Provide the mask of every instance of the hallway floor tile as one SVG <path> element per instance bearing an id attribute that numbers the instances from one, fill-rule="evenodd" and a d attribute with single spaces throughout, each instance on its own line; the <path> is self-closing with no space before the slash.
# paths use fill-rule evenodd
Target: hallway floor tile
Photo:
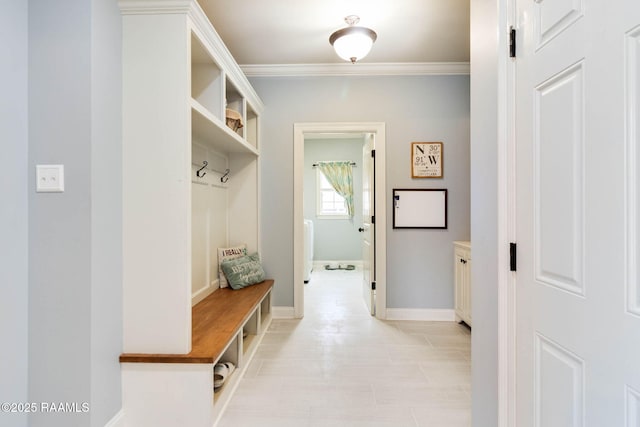
<path id="1" fill-rule="evenodd" d="M 332 270 L 313 272 L 310 283 L 305 286 L 305 318 L 298 320 L 274 319 L 219 423 L 219 427 L 360 427 L 467 427 L 471 426 L 470 367 L 470 331 L 464 326 L 450 322 L 381 321 L 368 314 L 361 295 L 361 271 Z"/>

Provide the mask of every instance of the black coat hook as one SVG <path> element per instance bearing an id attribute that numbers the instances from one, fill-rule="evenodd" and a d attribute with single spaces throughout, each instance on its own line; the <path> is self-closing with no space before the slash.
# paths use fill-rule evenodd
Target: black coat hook
<path id="1" fill-rule="evenodd" d="M 220 180 L 222 183 L 226 183 L 228 181 L 229 177 L 230 169 L 227 168 L 225 171 L 225 173 L 221 176 Z"/>
<path id="2" fill-rule="evenodd" d="M 206 174 L 207 173 L 202 171 L 205 169 L 207 165 L 208 167 L 208 163 L 205 159 L 205 161 L 203 161 L 203 165 L 196 173 L 197 177 L 204 177 Z"/>

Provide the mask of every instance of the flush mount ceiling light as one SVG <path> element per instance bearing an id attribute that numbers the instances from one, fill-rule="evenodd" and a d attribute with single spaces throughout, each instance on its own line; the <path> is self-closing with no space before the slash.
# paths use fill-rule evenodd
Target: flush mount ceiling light
<path id="1" fill-rule="evenodd" d="M 369 52 L 378 35 L 370 28 L 355 26 L 360 20 L 359 16 L 353 15 L 345 17 L 345 21 L 348 25 L 348 27 L 335 31 L 329 38 L 330 43 L 334 48 L 338 56 L 353 63 L 365 57 Z"/>

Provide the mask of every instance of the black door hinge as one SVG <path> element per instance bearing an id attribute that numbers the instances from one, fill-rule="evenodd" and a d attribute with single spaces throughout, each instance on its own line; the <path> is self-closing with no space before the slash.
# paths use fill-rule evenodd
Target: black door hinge
<path id="1" fill-rule="evenodd" d="M 371 223 L 374 224 L 375 224 L 375 215 L 372 215 L 371 219 Z"/>
<path id="2" fill-rule="evenodd" d="M 510 271 L 514 271 L 513 272 L 517 271 L 517 244 L 515 243 L 510 243 Z"/>
<path id="3" fill-rule="evenodd" d="M 376 290 L 376 282 L 371 282 L 371 288 L 372 290 Z"/>
<path id="4" fill-rule="evenodd" d="M 516 56 L 516 29 L 512 26 L 511 25 L 509 32 L 509 57 L 511 58 L 515 58 Z"/>
<path id="5" fill-rule="evenodd" d="M 375 150 L 374 148 L 371 152 L 371 157 L 374 158 L 375 158 Z"/>

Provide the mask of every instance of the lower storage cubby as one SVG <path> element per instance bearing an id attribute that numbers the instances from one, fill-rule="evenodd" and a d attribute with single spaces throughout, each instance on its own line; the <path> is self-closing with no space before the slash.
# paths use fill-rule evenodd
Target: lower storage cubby
<path id="1" fill-rule="evenodd" d="M 260 307 L 260 323 L 259 328 L 260 332 L 264 332 L 269 325 L 271 321 L 272 317 L 271 306 L 271 293 L 268 293 L 261 302 Z"/>
<path id="2" fill-rule="evenodd" d="M 248 353 L 247 352 L 251 349 L 255 339 L 259 332 L 260 314 L 260 306 L 258 306 L 249 319 L 243 328 L 243 346 L 242 344 L 243 355 Z"/>
<path id="3" fill-rule="evenodd" d="M 220 358 L 214 363 L 212 372 L 214 384 L 214 403 L 218 398 L 218 397 L 232 381 L 232 379 L 237 373 L 242 364 L 241 345 L 242 340 L 240 336 L 236 335 L 225 350 Z M 227 366 L 223 369 L 219 369 L 222 376 L 222 384 L 218 387 L 216 387 L 216 367 L 219 363 Z"/>

